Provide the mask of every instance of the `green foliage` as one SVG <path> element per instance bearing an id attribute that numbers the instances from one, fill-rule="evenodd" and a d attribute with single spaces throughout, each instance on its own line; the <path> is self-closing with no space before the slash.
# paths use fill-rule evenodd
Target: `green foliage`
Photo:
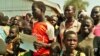
<path id="1" fill-rule="evenodd" d="M 35 1 L 33 0 L 26 0 L 29 1 Z"/>
<path id="2" fill-rule="evenodd" d="M 82 9 L 86 10 L 86 7 L 90 4 L 86 1 L 80 0 L 67 0 L 64 6 L 64 8 L 68 5 L 74 5 L 76 8 L 76 10 L 82 10 Z"/>

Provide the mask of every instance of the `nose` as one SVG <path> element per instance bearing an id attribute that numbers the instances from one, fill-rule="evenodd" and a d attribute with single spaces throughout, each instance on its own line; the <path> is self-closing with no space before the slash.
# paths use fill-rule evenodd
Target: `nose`
<path id="1" fill-rule="evenodd" d="M 74 43 L 73 39 L 71 42 L 71 45 L 75 44 Z"/>
<path id="2" fill-rule="evenodd" d="M 66 11 L 65 14 L 68 14 L 69 12 L 70 11 Z"/>

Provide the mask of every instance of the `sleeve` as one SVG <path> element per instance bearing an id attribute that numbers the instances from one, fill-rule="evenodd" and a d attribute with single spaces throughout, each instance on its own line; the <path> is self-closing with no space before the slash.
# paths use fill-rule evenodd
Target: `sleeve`
<path id="1" fill-rule="evenodd" d="M 1 27 L 0 30 L 0 34 L 3 40 L 4 42 L 7 36 L 5 32 Z"/>
<path id="2" fill-rule="evenodd" d="M 0 38 L 0 54 L 5 54 L 6 52 L 6 44 L 3 40 L 1 35 Z"/>
<path id="3" fill-rule="evenodd" d="M 54 31 L 54 27 L 49 25 L 47 27 L 47 34 L 49 38 L 49 40 L 53 40 L 54 39 L 55 41 Z"/>

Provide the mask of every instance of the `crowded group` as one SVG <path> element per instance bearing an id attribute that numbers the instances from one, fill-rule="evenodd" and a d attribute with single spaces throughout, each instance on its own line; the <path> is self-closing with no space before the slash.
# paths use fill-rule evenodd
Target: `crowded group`
<path id="1" fill-rule="evenodd" d="M 40 1 L 36 1 L 32 4 L 31 9 L 32 7 L 32 13 L 26 13 L 26 15 L 25 16 L 17 15 L 10 18 L 8 17 L 10 16 L 4 16 L 6 15 L 2 12 L 0 12 L 0 56 L 100 56 L 100 5 L 94 6 L 91 10 L 90 16 L 86 10 L 82 9 L 83 10 L 76 10 L 76 9 L 73 4 L 72 6 L 71 4 L 64 6 L 63 14 L 49 15 L 45 15 L 46 7 L 44 3 Z M 23 39 L 25 38 L 29 38 L 26 40 L 30 41 L 31 38 L 35 40 L 31 44 L 34 49 L 35 50 L 28 50 L 28 51 L 19 46 L 23 43 L 24 43 Z M 28 35 L 23 37 L 22 35 Z M 28 45 L 27 48 L 29 48 Z M 27 37 L 30 36 L 32 37 Z"/>

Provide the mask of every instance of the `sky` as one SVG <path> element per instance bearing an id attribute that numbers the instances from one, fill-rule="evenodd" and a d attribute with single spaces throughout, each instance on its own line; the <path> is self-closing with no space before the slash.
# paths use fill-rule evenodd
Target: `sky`
<path id="1" fill-rule="evenodd" d="M 99 5 L 100 5 L 100 0 L 85 0 L 89 2 L 89 5 L 86 9 L 88 13 L 89 15 L 91 11 L 94 6 Z M 65 0 L 49 0 L 55 3 L 58 3 L 61 7 L 62 11 L 63 9 L 63 7 Z"/>
<path id="2" fill-rule="evenodd" d="M 17 14 L 19 15 L 20 14 L 21 15 L 26 13 L 27 12 L 32 12 L 30 11 L 31 9 L 32 2 L 28 2 L 25 0 L 0 0 L 0 8 L 1 12 L 3 10 L 12 10 L 12 11 L 3 11 L 5 15 L 8 15 L 9 17 L 13 16 Z M 94 6 L 99 5 L 100 5 L 100 0 L 87 0 L 89 3 L 89 7 L 88 5 L 87 10 L 87 11 L 89 15 L 91 11 Z M 58 3 L 60 5 L 61 9 L 62 11 L 63 9 L 63 8 L 65 1 L 68 1 L 66 0 L 48 0 L 55 3 Z M 26 10 L 26 12 L 24 11 L 16 11 L 18 12 L 13 11 L 14 10 L 24 10 L 22 9 Z M 20 2 L 19 3 L 19 1 L 20 1 Z"/>
<path id="3" fill-rule="evenodd" d="M 100 7 L 100 0 L 88 0 L 89 4 L 89 6 L 87 8 L 87 12 L 89 12 L 89 15 L 91 11 L 94 6 L 99 5 Z"/>

